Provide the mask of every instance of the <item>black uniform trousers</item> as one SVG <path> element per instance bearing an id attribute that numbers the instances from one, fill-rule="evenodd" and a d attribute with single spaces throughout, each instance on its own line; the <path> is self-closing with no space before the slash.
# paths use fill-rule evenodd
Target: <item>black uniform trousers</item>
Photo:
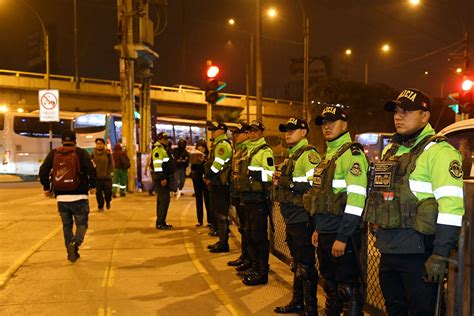
<path id="1" fill-rule="evenodd" d="M 212 185 L 209 192 L 210 196 L 210 204 L 214 219 L 214 223 L 212 223 L 215 229 L 217 227 L 218 234 L 219 238 L 219 242 L 223 244 L 227 244 L 228 242 L 229 227 L 228 218 L 230 203 L 230 189 L 228 185 Z"/>
<path id="2" fill-rule="evenodd" d="M 423 280 L 424 268 L 424 264 L 431 253 L 425 253 L 423 254 L 381 254 L 379 279 L 386 306 L 387 312 L 389 316 L 403 316 L 412 315 L 423 316 L 434 315 L 436 299 L 437 284 L 428 283 Z"/>
<path id="3" fill-rule="evenodd" d="M 102 179 L 96 179 L 96 197 L 99 209 L 103 209 L 104 207 L 104 199 L 106 204 L 110 204 L 112 197 L 112 180 L 109 178 L 106 178 Z"/>
<path id="4" fill-rule="evenodd" d="M 356 288 L 360 287 L 360 275 L 359 266 L 357 261 L 356 254 L 359 254 L 361 240 L 360 235 L 360 231 L 356 231 L 350 239 L 347 242 L 345 251 L 343 255 L 339 257 L 334 257 L 332 254 L 332 247 L 336 239 L 337 233 L 318 233 L 318 245 L 317 250 L 320 273 L 325 282 L 335 287 L 342 284 L 350 285 L 351 287 Z M 358 249 L 354 250 L 352 239 L 354 240 Z"/>
<path id="5" fill-rule="evenodd" d="M 250 237 L 249 231 L 245 229 L 247 225 L 249 215 L 247 214 L 245 206 L 241 203 L 240 198 L 233 198 L 233 205 L 235 206 L 237 215 L 239 219 L 239 232 L 241 235 L 241 254 L 240 258 L 243 260 L 251 260 L 251 254 L 249 254 L 249 246 L 251 235 Z"/>
<path id="6" fill-rule="evenodd" d="M 161 181 L 155 181 L 155 186 L 157 190 L 157 194 L 156 215 L 157 219 L 156 220 L 156 225 L 165 225 L 170 202 L 170 186 L 169 179 L 166 181 L 168 181 L 167 185 L 163 187 L 160 182 Z"/>
<path id="7" fill-rule="evenodd" d="M 207 222 L 210 224 L 213 222 L 212 213 L 210 208 L 209 193 L 208 189 L 202 177 L 193 178 L 193 185 L 195 194 L 196 206 L 197 217 L 198 223 L 203 224 L 204 210 L 204 205 L 206 209 Z"/>
<path id="8" fill-rule="evenodd" d="M 286 241 L 288 245 L 294 264 L 302 264 L 308 266 L 315 266 L 315 247 L 313 246 L 311 241 L 313 232 L 314 232 L 313 221 L 309 220 L 311 221 L 291 224 L 286 224 Z"/>
<path id="9" fill-rule="evenodd" d="M 269 250 L 268 227 L 268 219 L 269 213 L 266 201 L 246 201 L 244 204 L 246 212 L 249 216 L 245 230 L 250 238 L 249 244 L 250 246 L 251 260 L 258 273 L 268 273 Z"/>

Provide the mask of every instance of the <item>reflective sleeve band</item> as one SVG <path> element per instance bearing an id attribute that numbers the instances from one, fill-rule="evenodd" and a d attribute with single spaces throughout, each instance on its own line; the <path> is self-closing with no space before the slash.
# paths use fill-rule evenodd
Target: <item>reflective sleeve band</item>
<path id="1" fill-rule="evenodd" d="M 314 168 L 311 169 L 306 172 L 306 177 L 310 177 L 314 175 Z"/>
<path id="2" fill-rule="evenodd" d="M 303 177 L 294 177 L 292 178 L 293 182 L 308 182 L 308 180 L 306 176 L 301 176 Z"/>
<path id="3" fill-rule="evenodd" d="M 345 180 L 333 180 L 332 183 L 333 188 L 345 188 L 347 187 L 346 182 Z"/>
<path id="4" fill-rule="evenodd" d="M 165 161 L 161 159 L 156 159 L 152 161 L 155 163 L 162 163 Z"/>
<path id="5" fill-rule="evenodd" d="M 351 185 L 347 186 L 347 193 L 355 193 L 361 195 L 366 196 L 366 188 L 362 187 L 364 186 L 354 185 Z"/>
<path id="6" fill-rule="evenodd" d="M 166 162 L 170 160 L 170 158 L 166 157 L 168 158 L 163 158 L 163 162 Z"/>
<path id="7" fill-rule="evenodd" d="M 461 215 L 457 215 L 444 213 L 439 213 L 438 216 L 437 220 L 437 224 L 441 224 L 460 227 L 462 226 L 462 217 Z"/>
<path id="8" fill-rule="evenodd" d="M 425 146 L 424 151 L 428 150 L 430 148 L 437 143 L 435 142 L 430 142 L 429 144 Z"/>
<path id="9" fill-rule="evenodd" d="M 219 169 L 218 169 L 213 166 L 211 166 L 211 171 L 215 173 L 218 173 L 219 171 Z"/>
<path id="10" fill-rule="evenodd" d="M 162 167 L 161 167 L 154 168 L 154 171 L 157 172 L 162 172 L 163 170 L 163 168 Z"/>
<path id="11" fill-rule="evenodd" d="M 225 164 L 225 161 L 222 159 L 218 157 L 215 157 L 215 162 L 217 162 L 222 165 Z"/>
<path id="12" fill-rule="evenodd" d="M 443 197 L 455 197 L 464 198 L 463 189 L 463 188 L 455 186 L 442 186 L 444 187 L 440 187 L 434 191 L 434 193 L 436 200 L 437 200 Z"/>
<path id="13" fill-rule="evenodd" d="M 346 205 L 345 210 L 344 212 L 348 214 L 356 215 L 357 216 L 361 216 L 363 211 L 363 208 L 350 205 Z"/>
<path id="14" fill-rule="evenodd" d="M 230 161 L 231 158 L 228 158 L 224 161 L 226 162 Z"/>
<path id="15" fill-rule="evenodd" d="M 248 166 L 248 170 L 253 171 L 264 171 L 264 168 L 262 167 Z"/>
<path id="16" fill-rule="evenodd" d="M 432 194 L 433 193 L 432 188 L 432 184 L 429 182 L 419 181 L 413 180 L 409 180 L 410 191 L 414 192 L 424 193 L 428 193 Z"/>

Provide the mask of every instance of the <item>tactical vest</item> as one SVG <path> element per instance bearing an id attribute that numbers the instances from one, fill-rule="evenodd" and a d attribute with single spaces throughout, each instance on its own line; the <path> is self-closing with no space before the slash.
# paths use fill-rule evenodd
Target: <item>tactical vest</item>
<path id="1" fill-rule="evenodd" d="M 251 192 L 260 193 L 264 191 L 264 186 L 262 181 L 252 178 L 248 168 L 254 156 L 261 150 L 266 148 L 270 148 L 269 144 L 264 144 L 260 146 L 255 148 L 251 151 L 249 155 L 242 154 L 240 159 L 235 161 L 235 167 L 236 174 L 234 171 L 233 182 L 235 191 L 240 193 L 245 192 Z"/>
<path id="2" fill-rule="evenodd" d="M 311 215 L 318 214 L 331 214 L 339 216 L 343 214 L 347 201 L 347 191 L 341 191 L 336 194 L 333 190 L 333 181 L 336 168 L 336 161 L 341 156 L 350 148 L 354 152 L 361 150 L 363 153 L 363 148 L 361 144 L 357 142 L 351 142 L 343 145 L 339 148 L 334 156 L 329 160 L 323 159 L 315 169 L 313 177 L 313 185 L 311 189 L 303 195 L 303 201 L 305 210 Z"/>
<path id="3" fill-rule="evenodd" d="M 217 182 L 212 184 L 217 185 L 227 185 L 230 183 L 231 167 L 230 162 L 225 162 L 220 171 L 219 172 L 219 177 Z M 206 177 L 210 179 L 212 178 L 211 176 L 212 172 L 211 168 L 214 162 L 215 158 L 215 149 L 219 144 L 223 142 L 227 142 L 230 146 L 231 144 L 230 140 L 229 140 L 225 138 L 214 144 L 213 149 L 210 154 L 209 158 L 204 165 L 205 173 Z"/>
<path id="4" fill-rule="evenodd" d="M 293 192 L 289 185 L 292 183 L 292 175 L 294 171 L 296 164 L 298 160 L 304 152 L 311 150 L 315 150 L 317 152 L 316 147 L 308 145 L 297 150 L 291 157 L 286 159 L 282 164 L 281 170 L 281 174 L 278 180 L 278 185 L 272 187 L 272 200 L 282 203 L 290 203 L 295 205 L 299 207 L 303 207 L 303 194 L 301 193 Z"/>
<path id="5" fill-rule="evenodd" d="M 448 141 L 444 136 L 433 135 L 426 137 L 421 141 L 409 152 L 397 157 L 395 155 L 399 146 L 394 143 L 384 156 L 381 162 L 375 163 L 370 173 L 369 182 L 368 206 L 364 216 L 364 220 L 378 225 L 382 228 L 411 228 L 423 234 L 432 235 L 436 234 L 436 223 L 438 212 L 438 205 L 434 197 L 419 201 L 410 189 L 409 182 L 410 175 L 414 170 L 416 166 L 416 160 L 423 152 L 426 146 L 431 142 L 437 142 Z"/>

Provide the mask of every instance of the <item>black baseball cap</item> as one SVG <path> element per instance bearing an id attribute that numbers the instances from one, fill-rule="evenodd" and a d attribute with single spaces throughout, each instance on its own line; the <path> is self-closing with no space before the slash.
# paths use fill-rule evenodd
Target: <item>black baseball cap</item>
<path id="1" fill-rule="evenodd" d="M 334 122 L 338 120 L 340 120 L 347 121 L 348 117 L 346 112 L 340 107 L 338 106 L 331 105 L 325 107 L 320 115 L 315 118 L 315 124 L 319 126 L 323 124 L 323 121 L 327 121 Z"/>
<path id="2" fill-rule="evenodd" d="M 245 123 L 238 123 L 235 127 L 231 127 L 230 129 L 233 134 L 241 134 L 247 132 L 248 128 L 248 125 Z"/>
<path id="3" fill-rule="evenodd" d="M 301 119 L 292 117 L 285 123 L 287 124 L 280 124 L 279 127 L 279 131 L 281 132 L 285 132 L 293 130 L 302 129 L 310 130 L 306 121 Z"/>
<path id="4" fill-rule="evenodd" d="M 207 129 L 210 131 L 223 130 L 226 132 L 228 128 L 227 125 L 221 122 L 211 121 L 213 122 L 209 121 L 206 124 Z"/>
<path id="5" fill-rule="evenodd" d="M 427 111 L 431 111 L 431 105 L 430 98 L 425 94 L 421 91 L 417 89 L 410 88 L 402 91 L 399 95 L 396 100 L 388 101 L 384 106 L 384 110 L 388 112 L 394 112 L 397 105 L 398 106 L 407 111 L 414 111 L 418 110 Z"/>
<path id="6" fill-rule="evenodd" d="M 171 138 L 168 134 L 167 132 L 161 132 L 157 134 L 157 138 L 158 140 L 163 139 L 167 139 Z"/>
<path id="7" fill-rule="evenodd" d="M 248 130 L 259 130 L 264 131 L 265 128 L 262 122 L 258 120 L 252 120 L 248 127 Z"/>
<path id="8" fill-rule="evenodd" d="M 61 138 L 63 142 L 65 141 L 69 142 L 73 142 L 76 141 L 76 133 L 73 131 L 68 130 L 63 133 Z"/>

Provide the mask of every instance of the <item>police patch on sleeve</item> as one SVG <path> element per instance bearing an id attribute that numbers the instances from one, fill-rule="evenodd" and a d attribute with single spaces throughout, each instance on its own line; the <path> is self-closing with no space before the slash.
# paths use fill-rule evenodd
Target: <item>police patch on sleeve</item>
<path id="1" fill-rule="evenodd" d="M 309 158 L 309 162 L 313 164 L 317 164 L 319 161 L 318 155 L 314 152 L 310 152 L 308 158 Z"/>
<path id="2" fill-rule="evenodd" d="M 357 162 L 353 164 L 350 170 L 350 173 L 355 176 L 360 176 L 362 173 L 361 167 L 359 163 L 358 164 Z"/>
<path id="3" fill-rule="evenodd" d="M 452 177 L 456 179 L 460 179 L 463 177 L 463 173 L 461 163 L 457 160 L 452 160 L 449 166 L 449 171 Z"/>
<path id="4" fill-rule="evenodd" d="M 269 165 L 270 167 L 274 165 L 274 162 L 272 157 L 268 157 L 267 160 L 268 167 Z"/>
<path id="5" fill-rule="evenodd" d="M 223 155 L 224 153 L 224 148 L 222 147 L 220 147 L 218 151 L 218 155 Z"/>

